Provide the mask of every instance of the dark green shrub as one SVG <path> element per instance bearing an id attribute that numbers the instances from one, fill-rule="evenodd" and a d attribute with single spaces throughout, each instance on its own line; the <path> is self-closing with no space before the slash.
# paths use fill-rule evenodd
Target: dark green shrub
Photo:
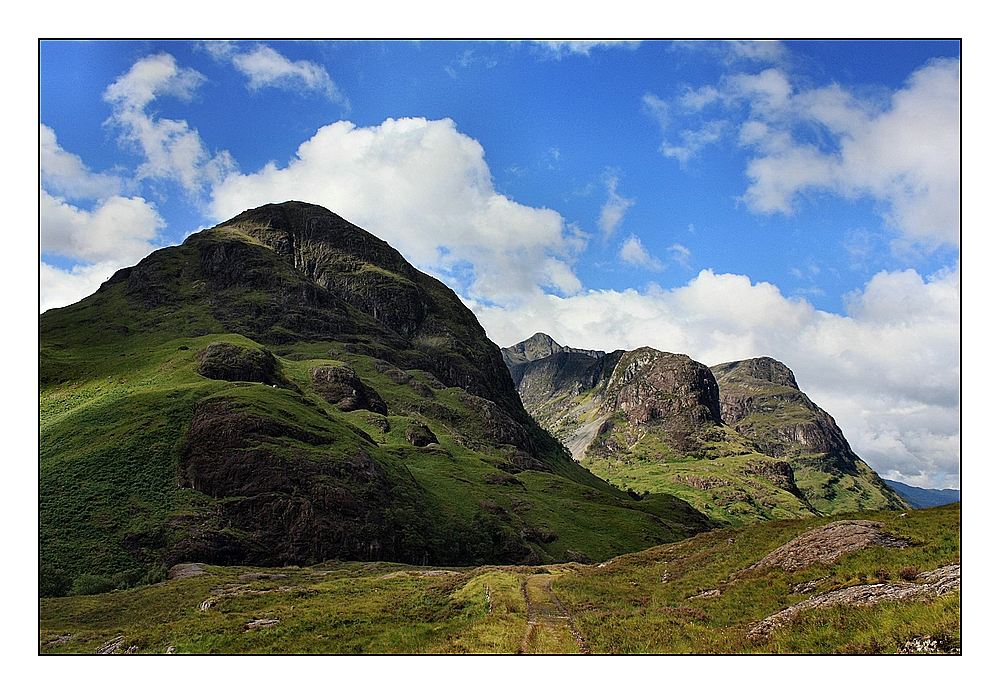
<path id="1" fill-rule="evenodd" d="M 115 573 L 110 580 L 115 589 L 123 590 L 131 588 L 137 585 L 142 579 L 145 573 L 141 568 Z"/>
<path id="2" fill-rule="evenodd" d="M 115 587 L 112 581 L 106 577 L 87 574 L 83 574 L 74 579 L 70 595 L 92 595 L 109 592 Z"/>
<path id="3" fill-rule="evenodd" d="M 44 564 L 39 567 L 39 598 L 63 597 L 68 593 L 71 587 L 72 583 L 70 579 L 63 570 L 54 567 L 50 565 Z"/>
<path id="4" fill-rule="evenodd" d="M 919 566 L 907 566 L 900 569 L 899 575 L 901 579 L 908 581 L 914 581 L 921 572 Z"/>
<path id="5" fill-rule="evenodd" d="M 158 564 L 151 567 L 142 580 L 142 584 L 149 585 L 167 581 L 168 571 L 166 567 Z"/>

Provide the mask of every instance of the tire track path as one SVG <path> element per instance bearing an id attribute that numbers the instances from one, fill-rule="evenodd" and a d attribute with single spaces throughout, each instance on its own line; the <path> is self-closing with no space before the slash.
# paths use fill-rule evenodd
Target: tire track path
<path id="1" fill-rule="evenodd" d="M 556 577 L 550 574 L 537 574 L 531 576 L 521 583 L 521 591 L 527 606 L 528 624 L 519 649 L 519 654 L 540 653 L 576 653 L 589 654 L 589 650 L 583 637 L 571 615 L 551 590 L 551 585 Z"/>

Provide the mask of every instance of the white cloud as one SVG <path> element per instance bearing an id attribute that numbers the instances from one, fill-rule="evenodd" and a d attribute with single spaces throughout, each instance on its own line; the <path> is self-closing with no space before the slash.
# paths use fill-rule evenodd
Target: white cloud
<path id="1" fill-rule="evenodd" d="M 165 223 L 153 206 L 139 197 L 128 198 L 113 196 L 98 203 L 92 211 L 81 209 L 51 195 L 42 188 L 39 200 L 39 237 L 41 253 L 57 255 L 77 261 L 69 271 L 40 261 L 39 289 L 40 311 L 73 303 L 92 293 L 118 269 L 134 264 L 160 246 L 154 242 Z"/>
<path id="2" fill-rule="evenodd" d="M 786 56 L 787 50 L 782 43 L 775 41 L 729 41 L 726 45 L 733 56 L 739 59 L 744 59 L 756 61 L 773 62 L 778 61 Z"/>
<path id="3" fill-rule="evenodd" d="M 765 282 L 753 284 L 748 277 L 703 271 L 686 286 L 665 290 L 654 285 L 645 291 L 590 291 L 566 298 L 538 295 L 518 311 L 472 304 L 491 338 L 501 345 L 513 344 L 542 329 L 569 346 L 609 350 L 649 345 L 665 351 L 684 353 L 707 365 L 768 354 L 792 368 L 803 391 L 836 418 L 857 453 L 882 474 L 927 486 L 946 487 L 959 485 L 959 275 L 956 268 L 924 279 L 913 271 L 880 273 L 850 299 L 847 317 L 816 310 L 806 299 L 784 297 L 778 288 Z"/>
<path id="4" fill-rule="evenodd" d="M 665 156 L 678 159 L 681 164 L 685 164 L 705 146 L 718 140 L 721 136 L 727 123 L 723 120 L 715 120 L 704 124 L 703 128 L 698 131 L 685 130 L 680 133 L 682 145 L 672 145 L 664 140 L 661 150 Z"/>
<path id="5" fill-rule="evenodd" d="M 696 90 L 689 89 L 680 97 L 679 102 L 682 107 L 688 111 L 699 111 L 711 104 L 723 98 L 722 94 L 715 88 L 709 85 L 706 85 Z"/>
<path id="6" fill-rule="evenodd" d="M 631 235 L 624 243 L 620 250 L 619 255 L 622 260 L 631 265 L 643 267 L 650 270 L 658 270 L 662 269 L 662 265 L 660 261 L 649 254 L 638 237 Z"/>
<path id="7" fill-rule="evenodd" d="M 654 94 L 647 92 L 643 97 L 643 104 L 647 111 L 657 122 L 662 130 L 666 130 L 671 122 L 670 111 L 670 107 L 668 103 Z"/>
<path id="8" fill-rule="evenodd" d="M 851 200 L 867 197 L 875 201 L 889 227 L 901 235 L 896 244 L 899 252 L 909 247 L 931 250 L 943 244 L 958 245 L 960 204 L 960 62 L 954 58 L 931 61 L 911 75 L 904 87 L 882 99 L 854 94 L 837 84 L 816 88 L 796 88 L 791 76 L 780 68 L 768 68 L 756 74 L 735 74 L 723 79 L 720 89 L 709 86 L 689 91 L 679 99 L 683 107 L 696 111 L 718 100 L 731 107 L 748 109 L 749 116 L 738 129 L 738 143 L 752 152 L 746 171 L 750 183 L 742 199 L 753 212 L 793 214 L 800 195 L 811 191 L 830 192 Z M 716 120 L 680 133 L 681 145 L 663 144 L 663 154 L 685 162 L 707 144 L 721 139 L 724 122 Z M 821 133 L 814 141 L 801 136 L 809 131 Z"/>
<path id="9" fill-rule="evenodd" d="M 608 197 L 601 209 L 598 224 L 604 235 L 605 239 L 611 238 L 616 232 L 627 210 L 635 204 L 635 200 L 622 197 L 617 193 L 618 177 L 609 175 L 605 181 L 608 192 Z"/>
<path id="10" fill-rule="evenodd" d="M 152 205 L 139 197 L 127 198 L 113 196 L 99 203 L 92 212 L 83 210 L 49 194 L 43 188 L 39 200 L 39 236 L 41 253 L 51 253 L 87 263 L 114 262 L 120 267 L 136 262 L 156 248 L 153 242 L 165 223 Z"/>
<path id="11" fill-rule="evenodd" d="M 213 188 L 212 214 L 221 221 L 260 204 L 296 199 L 322 205 L 384 239 L 419 267 L 438 273 L 469 296 L 510 306 L 548 286 L 563 294 L 573 294 L 582 288 L 571 267 L 587 239 L 566 225 L 558 212 L 521 205 L 496 192 L 480 143 L 458 131 L 453 120 L 387 119 L 380 126 L 360 128 L 349 122 L 338 122 L 324 127 L 302 145 L 288 165 L 280 168 L 274 161 L 253 174 L 231 174 Z"/>
<path id="12" fill-rule="evenodd" d="M 48 189 L 74 199 L 99 199 L 120 193 L 124 187 L 122 182 L 117 176 L 100 173 L 96 175 L 85 165 L 79 156 L 66 151 L 58 144 L 55 131 L 41 123 L 39 129 L 39 160 L 42 183 Z"/>
<path id="13" fill-rule="evenodd" d="M 689 262 L 691 255 L 691 250 L 678 243 L 669 247 L 669 250 L 673 259 L 678 263 L 686 267 L 690 267 Z"/>
<path id="14" fill-rule="evenodd" d="M 330 77 L 324 66 L 307 60 L 292 61 L 266 44 L 256 44 L 250 50 L 242 51 L 230 41 L 205 42 L 204 47 L 216 60 L 228 60 L 249 79 L 248 87 L 252 92 L 267 87 L 279 88 L 300 92 L 318 92 L 324 94 L 329 100 L 340 103 L 346 108 L 350 106 L 347 100 Z"/>
<path id="15" fill-rule="evenodd" d="M 163 96 L 171 96 L 188 101 L 204 80 L 204 76 L 191 68 L 179 68 L 173 56 L 161 53 L 140 60 L 125 74 L 108 87 L 104 94 L 105 101 L 112 105 L 112 115 L 108 122 L 122 129 L 122 143 L 136 146 L 146 158 L 136 172 L 136 179 L 157 178 L 178 181 L 189 193 L 198 194 L 207 185 L 235 168 L 235 163 L 226 151 L 210 156 L 197 131 L 189 127 L 186 121 L 156 118 L 146 111 L 154 100 Z"/>
<path id="16" fill-rule="evenodd" d="M 602 40 L 589 41 L 571 40 L 553 40 L 551 41 L 534 41 L 535 45 L 547 50 L 549 54 L 558 59 L 568 55 L 576 54 L 589 56 L 590 52 L 596 48 L 606 49 L 611 48 L 623 48 L 635 50 L 642 41 Z"/>

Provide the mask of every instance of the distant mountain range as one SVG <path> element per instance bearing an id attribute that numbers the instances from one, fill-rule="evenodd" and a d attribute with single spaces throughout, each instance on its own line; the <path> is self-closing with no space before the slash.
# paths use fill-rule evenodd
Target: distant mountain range
<path id="1" fill-rule="evenodd" d="M 919 509 L 945 505 L 961 501 L 961 490 L 943 489 L 925 489 L 890 480 L 885 480 L 913 509 Z"/>
<path id="2" fill-rule="evenodd" d="M 663 492 L 678 496 L 718 521 L 738 524 L 790 517 L 804 517 L 859 510 L 906 509 L 908 504 L 853 452 L 834 419 L 800 391 L 791 370 L 772 358 L 762 357 L 708 367 L 680 354 L 665 353 L 648 347 L 606 353 L 561 346 L 542 332 L 501 352 L 527 411 L 566 446 L 573 457 L 597 475 L 636 493 Z"/>

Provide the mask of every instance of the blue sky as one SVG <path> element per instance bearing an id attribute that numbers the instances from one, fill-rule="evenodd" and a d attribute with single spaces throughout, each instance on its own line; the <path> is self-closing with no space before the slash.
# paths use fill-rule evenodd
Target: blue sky
<path id="1" fill-rule="evenodd" d="M 960 43 L 939 41 L 543 43 L 531 42 L 42 42 L 40 46 L 40 309 L 69 304 L 93 292 L 113 271 L 252 206 L 295 198 L 323 205 L 390 242 L 420 268 L 444 280 L 474 309 L 494 341 L 505 346 L 543 330 L 564 344 L 605 350 L 643 346 L 688 354 L 708 364 L 767 354 L 791 366 L 805 392 L 836 417 L 855 449 L 884 476 L 925 487 L 959 487 L 959 271 Z"/>

